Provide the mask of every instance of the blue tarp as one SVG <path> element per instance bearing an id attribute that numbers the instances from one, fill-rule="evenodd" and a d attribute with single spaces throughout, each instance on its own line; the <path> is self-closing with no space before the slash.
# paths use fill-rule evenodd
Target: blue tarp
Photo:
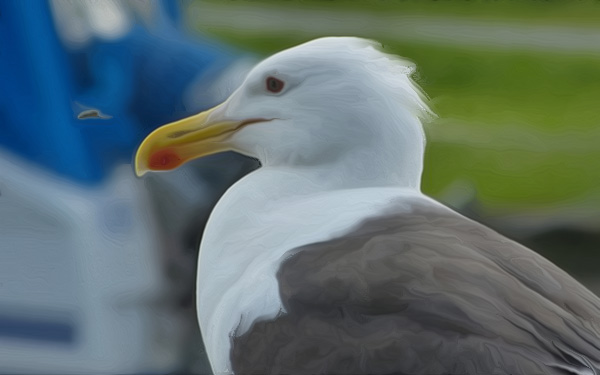
<path id="1" fill-rule="evenodd" d="M 73 47 L 61 40 L 54 21 L 51 3 L 42 1 L 0 0 L 0 146 L 76 182 L 87 184 L 94 184 L 102 181 L 116 164 L 131 161 L 137 146 L 148 133 L 160 125 L 215 104 L 208 99 L 206 103 L 195 103 L 194 108 L 186 108 L 182 96 L 189 84 L 202 76 L 208 83 L 236 59 L 236 53 L 227 47 L 211 42 L 188 37 L 181 25 L 178 1 L 156 1 L 151 3 L 155 14 L 152 26 L 134 19 L 133 26 L 121 37 L 111 40 L 94 37 L 82 46 Z"/>

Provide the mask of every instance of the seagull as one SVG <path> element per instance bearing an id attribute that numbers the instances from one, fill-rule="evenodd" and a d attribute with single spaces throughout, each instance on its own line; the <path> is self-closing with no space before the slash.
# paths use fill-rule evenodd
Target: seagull
<path id="1" fill-rule="evenodd" d="M 225 102 L 212 109 L 157 129 L 144 140 L 135 156 L 135 173 L 171 170 L 195 158 L 231 150 L 260 160 L 261 167 L 234 184 L 221 198 L 212 212 L 200 246 L 197 283 L 197 318 L 213 373 L 219 374 L 600 374 L 600 299 L 557 266 L 527 248 L 429 198 L 420 191 L 425 144 L 422 122 L 433 115 L 420 88 L 412 81 L 413 63 L 382 51 L 374 41 L 351 37 L 324 37 L 278 53 L 255 65 L 239 88 Z"/>

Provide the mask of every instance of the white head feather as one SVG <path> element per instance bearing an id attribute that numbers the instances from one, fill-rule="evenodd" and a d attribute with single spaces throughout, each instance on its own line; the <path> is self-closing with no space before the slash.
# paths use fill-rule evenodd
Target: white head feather
<path id="1" fill-rule="evenodd" d="M 421 91 L 410 78 L 415 66 L 408 61 L 383 53 L 375 48 L 376 42 L 355 37 L 328 37 L 315 40 L 273 55 L 260 63 L 250 72 L 241 87 L 228 99 L 223 108 L 224 116 L 236 118 L 269 118 L 273 121 L 255 123 L 240 130 L 230 139 L 236 150 L 259 159 L 264 166 L 311 168 L 321 175 L 327 173 L 332 187 L 395 186 L 418 188 L 423 165 L 424 136 L 420 119 L 432 116 Z M 268 77 L 275 77 L 285 83 L 280 93 L 272 93 L 267 90 L 265 82 Z"/>

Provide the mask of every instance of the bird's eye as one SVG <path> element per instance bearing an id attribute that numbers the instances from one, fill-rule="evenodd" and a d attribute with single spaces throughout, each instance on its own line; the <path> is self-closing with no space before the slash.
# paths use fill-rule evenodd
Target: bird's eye
<path id="1" fill-rule="evenodd" d="M 273 93 L 278 93 L 282 90 L 284 86 L 284 82 L 276 78 L 272 77 L 268 77 L 266 80 L 266 86 L 267 90 Z"/>

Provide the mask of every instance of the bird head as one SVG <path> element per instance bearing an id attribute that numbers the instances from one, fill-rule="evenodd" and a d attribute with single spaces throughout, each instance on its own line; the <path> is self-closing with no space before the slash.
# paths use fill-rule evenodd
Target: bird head
<path id="1" fill-rule="evenodd" d="M 394 134 L 410 143 L 423 144 L 422 130 L 417 117 L 430 113 L 419 90 L 409 77 L 414 68 L 410 62 L 380 52 L 373 41 L 352 37 L 327 37 L 312 41 L 276 54 L 264 60 L 251 70 L 242 84 L 225 102 L 207 111 L 161 127 L 150 134 L 139 147 L 135 160 L 136 173 L 140 176 L 149 171 L 171 170 L 193 159 L 225 151 L 234 151 L 260 159 L 261 165 L 309 166 L 334 161 L 350 153 L 359 153 L 369 147 L 373 150 L 384 140 Z"/>

